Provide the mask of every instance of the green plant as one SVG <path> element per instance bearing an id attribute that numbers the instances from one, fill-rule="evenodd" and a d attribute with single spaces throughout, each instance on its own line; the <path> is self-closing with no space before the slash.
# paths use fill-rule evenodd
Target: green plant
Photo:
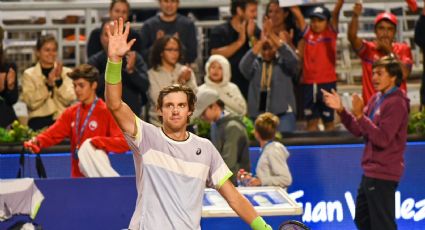
<path id="1" fill-rule="evenodd" d="M 417 112 L 415 112 L 410 114 L 408 126 L 408 133 L 413 134 L 417 134 L 425 136 L 425 110 Z"/>
<path id="2" fill-rule="evenodd" d="M 243 118 L 243 122 L 245 126 L 249 139 L 249 140 L 253 141 L 255 140 L 254 131 L 254 122 L 249 118 L 245 116 Z"/>
<path id="3" fill-rule="evenodd" d="M 209 123 L 198 118 L 195 118 L 192 122 L 192 124 L 196 134 L 201 137 L 203 137 L 209 139 L 210 137 L 210 129 L 211 127 Z"/>
<path id="4" fill-rule="evenodd" d="M 35 132 L 27 126 L 25 125 L 20 124 L 16 119 L 7 129 L 1 128 L 0 129 L 0 143 L 4 143 L 21 142 L 28 140 L 37 135 L 37 132 Z"/>

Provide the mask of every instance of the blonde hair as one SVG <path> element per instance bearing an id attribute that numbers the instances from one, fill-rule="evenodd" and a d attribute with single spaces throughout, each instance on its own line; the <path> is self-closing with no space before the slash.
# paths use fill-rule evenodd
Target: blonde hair
<path id="1" fill-rule="evenodd" d="M 269 112 L 265 112 L 265 113 L 259 115 L 255 121 L 255 129 L 259 135 L 263 140 L 270 140 L 274 138 L 278 127 L 280 122 L 279 118 L 275 115 Z"/>

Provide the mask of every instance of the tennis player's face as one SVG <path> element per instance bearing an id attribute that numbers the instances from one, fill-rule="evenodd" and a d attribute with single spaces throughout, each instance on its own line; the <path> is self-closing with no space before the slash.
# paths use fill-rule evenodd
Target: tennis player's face
<path id="1" fill-rule="evenodd" d="M 186 94 L 182 92 L 173 92 L 163 97 L 163 103 L 162 108 L 157 112 L 163 117 L 163 123 L 164 127 L 168 128 L 174 131 L 186 130 L 186 128 L 188 117 L 193 113 L 189 110 L 188 99 Z"/>
<path id="2" fill-rule="evenodd" d="M 372 79 L 373 85 L 376 91 L 379 91 L 383 93 L 387 92 L 395 86 L 395 81 L 396 77 L 392 76 L 390 76 L 386 69 L 383 67 L 375 67 L 372 72 L 373 74 Z"/>

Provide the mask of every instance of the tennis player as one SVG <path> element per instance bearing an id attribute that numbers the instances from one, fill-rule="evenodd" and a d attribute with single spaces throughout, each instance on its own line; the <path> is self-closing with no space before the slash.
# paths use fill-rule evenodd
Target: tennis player
<path id="1" fill-rule="evenodd" d="M 106 29 L 109 37 L 108 52 L 108 61 L 105 73 L 105 96 L 107 105 L 124 134 L 133 153 L 136 172 L 136 183 L 138 194 L 136 206 L 129 228 L 134 229 L 200 229 L 202 203 L 205 186 L 217 189 L 239 216 L 255 230 L 272 229 L 257 213 L 247 199 L 242 196 L 228 179 L 232 174 L 211 142 L 186 131 L 187 124 L 194 109 L 196 97 L 192 90 L 186 87 L 178 85 L 173 85 L 161 90 L 158 99 L 157 111 L 163 127 L 156 127 L 139 119 L 121 99 L 122 91 L 121 77 L 122 59 L 134 43 L 134 39 L 127 43 L 127 38 L 130 27 L 129 22 L 125 25 L 121 18 Z"/>

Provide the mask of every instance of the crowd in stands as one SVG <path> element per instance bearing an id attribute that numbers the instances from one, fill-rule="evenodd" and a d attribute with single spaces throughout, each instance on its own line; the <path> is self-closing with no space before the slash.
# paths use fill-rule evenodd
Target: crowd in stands
<path id="1" fill-rule="evenodd" d="M 161 126 L 161 119 L 157 115 L 157 101 L 160 90 L 176 83 L 190 87 L 198 96 L 198 103 L 202 105 L 201 111 L 197 110 L 193 116 L 211 123 L 210 137 L 235 175 L 239 167 L 250 169 L 239 155 L 226 157 L 226 144 L 237 141 L 239 145 L 228 151 L 241 153 L 248 148 L 248 139 L 241 117 L 245 116 L 254 121 L 262 114 L 268 112 L 275 115 L 272 120 L 277 132 L 284 133 L 297 131 L 296 120 L 297 107 L 301 107 L 307 122 L 306 131 L 317 131 L 321 120 L 326 130 L 334 130 L 334 110 L 324 103 L 322 90 L 331 91 L 337 89 L 336 60 L 336 42 L 338 31 L 338 18 L 345 0 L 337 0 L 332 11 L 321 5 L 313 6 L 309 12 L 302 12 L 298 6 L 280 8 L 278 0 L 270 0 L 266 7 L 265 15 L 257 15 L 259 5 L 257 0 L 230 0 L 231 17 L 225 22 L 211 29 L 208 39 L 209 56 L 205 65 L 205 75 L 203 79 L 195 76 L 195 72 L 191 67 L 198 55 L 197 31 L 192 20 L 178 13 L 180 0 L 159 0 L 159 13 L 145 21 L 140 32 L 130 28 L 128 40 L 135 43 L 123 60 L 122 77 L 123 93 L 122 97 L 134 113 L 157 126 Z M 16 119 L 12 106 L 19 98 L 17 72 L 22 71 L 20 99 L 27 105 L 29 119 L 28 126 L 35 130 L 50 126 L 62 116 L 64 111 L 79 100 L 70 77 L 72 69 L 64 66 L 57 58 L 58 50 L 56 38 L 51 35 L 43 35 L 38 38 L 35 50 L 37 60 L 34 66 L 24 70 L 17 70 L 12 60 L 5 60 L 0 48 L 0 125 L 5 128 Z M 348 31 L 348 39 L 357 55 L 361 58 L 363 68 L 362 87 L 365 104 L 375 92 L 371 76 L 373 63 L 382 57 L 392 55 L 403 63 L 403 82 L 400 87 L 406 92 L 406 81 L 411 71 L 413 60 L 410 48 L 406 44 L 395 41 L 398 22 L 396 16 L 388 12 L 379 14 L 375 21 L 375 36 L 372 42 L 358 37 L 359 19 L 362 13 L 362 4 L 356 2 Z M 96 84 L 97 98 L 104 99 L 104 77 L 108 57 L 107 53 L 108 35 L 105 29 L 114 20 L 121 18 L 128 20 L 131 4 L 126 0 L 112 0 L 109 10 L 109 20 L 91 32 L 87 44 L 88 64 L 97 68 L 100 76 Z M 417 22 L 415 41 L 424 48 L 424 11 Z M 303 102 L 297 105 L 294 91 L 299 84 Z M 421 103 L 425 103 L 425 88 L 421 87 Z M 256 22 L 257 17 L 263 17 L 261 30 Z M 265 140 L 260 131 L 259 140 Z"/>

